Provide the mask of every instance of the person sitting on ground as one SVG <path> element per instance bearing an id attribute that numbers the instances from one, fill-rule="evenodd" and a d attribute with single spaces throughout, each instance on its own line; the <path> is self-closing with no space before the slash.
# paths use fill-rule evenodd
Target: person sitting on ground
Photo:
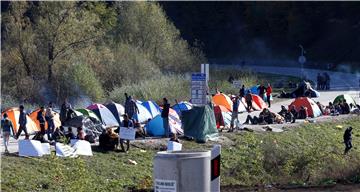
<path id="1" fill-rule="evenodd" d="M 298 116 L 299 114 L 298 118 L 301 119 L 307 119 L 308 118 L 308 114 L 307 107 L 303 106 L 302 105 L 299 111 L 299 112 Z"/>
<path id="2" fill-rule="evenodd" d="M 340 106 L 341 106 L 342 112 L 342 114 L 349 114 L 350 112 L 350 108 L 349 104 L 345 101 L 347 100 L 343 100 L 343 101 Z"/>
<path id="3" fill-rule="evenodd" d="M 85 140 L 85 134 L 82 127 L 78 127 L 77 130 L 77 139 L 80 140 Z"/>
<path id="4" fill-rule="evenodd" d="M 280 115 L 284 117 L 285 117 L 285 116 L 288 111 L 283 104 L 282 106 L 281 104 L 281 111 L 277 113 Z"/>
<path id="5" fill-rule="evenodd" d="M 333 107 L 335 108 L 335 112 L 337 112 L 337 114 L 343 114 L 342 108 L 340 104 L 337 104 Z"/>
<path id="6" fill-rule="evenodd" d="M 93 133 L 94 132 L 88 131 L 86 131 L 85 140 L 89 142 L 90 143 L 95 143 L 95 137 Z"/>
<path id="7" fill-rule="evenodd" d="M 134 124 L 133 123 L 129 118 L 127 114 L 124 114 L 123 117 L 124 118 L 122 122 L 121 123 L 121 127 L 132 128 L 134 127 Z M 126 139 L 127 140 L 123 139 L 120 139 L 120 145 L 123 152 L 127 152 L 129 150 L 130 146 L 130 140 Z M 126 149 L 125 151 L 124 144 L 123 144 L 125 140 L 126 144 Z"/>
<path id="8" fill-rule="evenodd" d="M 175 142 L 180 143 L 180 142 L 176 134 L 172 134 L 172 136 L 169 141 L 171 141 Z"/>
<path id="9" fill-rule="evenodd" d="M 267 111 L 266 107 L 259 115 L 259 117 L 253 116 L 255 117 L 251 117 L 249 114 L 246 119 L 246 121 L 242 124 L 248 124 L 250 123 L 254 125 L 259 124 L 266 124 L 265 120 L 264 119 L 267 114 L 267 113 L 266 109 Z"/>
<path id="10" fill-rule="evenodd" d="M 246 108 L 248 112 L 250 112 L 252 108 L 252 97 L 251 92 L 252 91 L 248 90 L 246 96 L 245 94 Z"/>
<path id="11" fill-rule="evenodd" d="M 275 116 L 274 121 L 274 123 L 281 124 L 283 124 L 285 122 L 285 118 L 282 116 L 278 114 L 274 113 L 271 114 L 274 116 Z"/>
<path id="12" fill-rule="evenodd" d="M 99 137 L 99 147 L 104 150 L 114 150 L 118 144 L 118 135 L 111 129 L 113 128 L 107 128 L 107 129 L 103 131 L 101 135 Z"/>
<path id="13" fill-rule="evenodd" d="M 276 115 L 274 113 L 270 112 L 270 110 L 266 108 L 264 108 L 262 112 L 259 114 L 262 115 L 264 119 L 264 123 L 267 124 L 272 124 L 276 121 L 275 120 Z"/>
<path id="14" fill-rule="evenodd" d="M 294 105 L 292 105 L 290 109 L 290 113 L 293 115 L 294 119 L 294 121 L 292 123 L 296 122 L 295 121 L 295 119 L 299 118 L 298 117 L 298 113 Z"/>
<path id="15" fill-rule="evenodd" d="M 75 139 L 76 139 L 75 135 L 72 131 L 72 127 L 70 127 L 69 126 L 68 131 L 66 135 L 67 140 L 70 142 L 70 140 Z"/>
<path id="16" fill-rule="evenodd" d="M 56 142 L 60 142 L 65 136 L 65 134 L 60 130 L 62 129 L 59 129 L 63 127 L 61 125 L 60 128 L 59 127 L 55 128 L 55 131 L 53 132 L 52 139 Z"/>
<path id="17" fill-rule="evenodd" d="M 331 111 L 329 106 L 326 106 L 324 110 L 324 111 L 323 115 L 327 116 L 331 114 Z"/>
<path id="18" fill-rule="evenodd" d="M 138 122 L 134 120 L 134 129 L 136 130 L 136 134 L 135 136 L 136 138 L 140 137 L 145 138 L 146 136 L 145 130 L 144 129 L 141 125 L 140 122 Z"/>
<path id="19" fill-rule="evenodd" d="M 323 105 L 318 101 L 317 103 L 316 101 L 316 103 L 320 110 L 322 115 L 324 115 L 325 106 Z"/>

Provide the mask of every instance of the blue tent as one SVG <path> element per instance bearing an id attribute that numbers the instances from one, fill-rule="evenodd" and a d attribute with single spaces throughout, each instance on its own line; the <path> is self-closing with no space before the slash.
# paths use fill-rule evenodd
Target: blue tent
<path id="1" fill-rule="evenodd" d="M 145 127 L 145 129 L 148 135 L 155 136 L 161 136 L 165 135 L 165 130 L 163 124 L 163 120 L 161 116 L 159 115 L 157 116 L 149 122 L 148 123 Z"/>
<path id="2" fill-rule="evenodd" d="M 122 115 L 125 114 L 125 110 L 123 106 L 120 104 L 113 102 L 111 102 L 105 105 L 112 113 L 118 122 L 120 125 L 122 120 Z"/>
<path id="3" fill-rule="evenodd" d="M 147 121 L 148 119 L 152 119 L 153 117 L 146 107 L 145 107 L 137 102 L 136 101 L 137 108 L 138 106 L 139 113 L 134 115 L 133 119 L 134 118 L 137 121 L 141 123 L 143 123 Z"/>
<path id="4" fill-rule="evenodd" d="M 142 102 L 141 105 L 143 105 L 150 113 L 152 117 L 153 118 L 161 113 L 160 110 L 160 108 L 155 102 L 151 101 L 145 101 L 147 102 Z"/>
<path id="5" fill-rule="evenodd" d="M 184 101 L 179 103 L 178 103 L 173 106 L 172 105 L 172 109 L 174 109 L 177 113 L 180 117 L 181 115 L 181 111 L 186 111 L 192 109 L 192 104 L 188 102 Z"/>
<path id="6" fill-rule="evenodd" d="M 249 88 L 248 90 L 250 90 L 252 94 L 260 95 L 259 94 L 259 92 L 258 87 L 261 85 L 256 85 L 254 86 Z M 267 100 L 266 95 L 265 93 L 263 100 L 266 101 Z M 272 95 L 270 95 L 270 100 L 273 100 Z"/>

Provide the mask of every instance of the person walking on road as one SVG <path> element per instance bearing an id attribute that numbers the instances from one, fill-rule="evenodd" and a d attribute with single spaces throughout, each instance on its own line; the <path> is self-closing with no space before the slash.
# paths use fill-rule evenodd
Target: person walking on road
<path id="1" fill-rule="evenodd" d="M 48 126 L 47 133 L 48 140 L 52 140 L 52 138 L 55 126 L 54 121 L 54 114 L 53 109 L 52 102 L 49 102 L 49 104 L 46 110 L 45 117 Z"/>
<path id="2" fill-rule="evenodd" d="M 19 128 L 16 134 L 15 139 L 18 139 L 22 131 L 24 131 L 25 135 L 25 139 L 29 139 L 29 134 L 28 134 L 26 126 L 27 122 L 27 116 L 24 110 L 24 106 L 22 105 L 20 105 L 19 110 L 20 108 L 20 113 L 18 123 L 19 121 Z"/>
<path id="3" fill-rule="evenodd" d="M 268 104 L 269 109 L 271 106 L 271 102 L 270 97 L 271 99 L 272 88 L 269 82 L 268 85 L 266 89 L 266 100 Z"/>
<path id="4" fill-rule="evenodd" d="M 167 98 L 163 98 L 163 108 L 161 114 L 162 119 L 163 117 L 163 123 L 165 131 L 165 135 L 168 139 L 170 135 L 169 119 L 168 115 L 169 117 L 170 104 L 168 102 Z"/>
<path id="5" fill-rule="evenodd" d="M 350 127 L 346 129 L 343 136 L 345 147 L 344 154 L 347 154 L 348 152 L 352 147 L 352 127 Z"/>
<path id="6" fill-rule="evenodd" d="M 13 132 L 14 127 L 12 123 L 8 118 L 8 117 L 7 113 L 4 113 L 3 118 L 1 121 L 1 130 L 2 132 L 4 145 L 5 149 L 5 153 L 9 153 L 8 149 L 10 134 L 12 130 Z"/>

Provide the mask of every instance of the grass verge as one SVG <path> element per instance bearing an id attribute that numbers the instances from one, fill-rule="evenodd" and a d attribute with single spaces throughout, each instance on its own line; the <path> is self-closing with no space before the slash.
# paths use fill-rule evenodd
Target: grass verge
<path id="1" fill-rule="evenodd" d="M 228 142 L 223 142 L 221 172 L 221 186 L 237 185 L 250 186 L 270 184 L 285 185 L 316 185 L 333 184 L 338 182 L 345 183 L 360 183 L 360 134 L 360 118 L 352 118 L 343 121 L 336 120 L 324 123 L 305 124 L 282 133 L 257 133 L 247 132 L 222 134 Z M 152 188 L 152 160 L 159 147 L 151 147 L 151 142 L 141 146 L 146 147 L 146 151 L 134 147 L 128 154 L 113 152 L 103 153 L 94 148 L 94 156 L 71 159 L 58 158 L 52 155 L 44 158 L 26 158 L 8 155 L 2 156 L 1 177 L 2 191 L 127 191 Z M 348 155 L 343 155 L 343 148 L 342 137 L 344 130 L 347 126 L 353 126 L 353 148 Z M 212 143 L 200 144 L 190 141 L 183 141 L 184 149 L 205 149 L 211 147 Z M 128 159 L 134 160 L 139 164 L 133 165 L 128 163 Z M 344 127 L 337 129 L 337 124 Z"/>

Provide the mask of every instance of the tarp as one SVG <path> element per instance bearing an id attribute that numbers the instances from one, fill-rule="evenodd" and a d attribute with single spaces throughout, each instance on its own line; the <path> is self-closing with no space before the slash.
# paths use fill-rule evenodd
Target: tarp
<path id="1" fill-rule="evenodd" d="M 122 120 L 122 118 L 123 120 L 122 115 L 125 114 L 125 108 L 120 104 L 114 102 L 110 102 L 105 105 L 112 113 L 120 125 Z"/>
<path id="2" fill-rule="evenodd" d="M 37 109 L 30 113 L 29 116 L 36 124 L 36 125 L 38 128 L 39 131 L 40 129 L 40 124 L 38 120 L 37 119 L 37 115 L 40 110 L 40 109 L 41 108 Z M 59 113 L 54 112 L 53 115 L 54 113 L 53 121 L 54 119 L 55 128 L 60 127 L 61 125 L 60 117 Z M 47 120 L 45 124 L 45 128 L 46 130 L 48 129 L 48 125 Z M 45 108 L 44 112 L 46 110 Z"/>
<path id="3" fill-rule="evenodd" d="M 203 106 L 197 106 L 193 107 L 193 109 L 186 111 L 183 112 L 182 116 L 182 120 L 184 131 L 184 135 L 187 136 L 195 138 L 196 141 L 201 142 L 205 142 L 209 139 L 213 138 L 218 137 L 218 132 L 216 127 L 216 123 L 213 109 L 211 106 L 207 105 Z"/>
<path id="4" fill-rule="evenodd" d="M 294 105 L 297 112 L 298 111 L 299 111 L 301 107 L 302 106 L 307 107 L 307 111 L 309 116 L 312 117 L 317 117 L 321 115 L 321 112 L 318 106 L 312 99 L 305 97 L 297 97 L 289 106 L 289 110 L 293 104 Z"/>
<path id="5" fill-rule="evenodd" d="M 181 101 L 183 102 L 180 102 L 172 106 L 172 110 L 173 108 L 177 113 L 180 117 L 181 115 L 181 111 L 186 111 L 191 109 L 192 108 L 192 104 L 186 101 Z"/>
<path id="6" fill-rule="evenodd" d="M 16 134 L 19 128 L 19 121 L 20 109 L 18 108 L 9 108 L 2 112 L 1 117 L 2 119 L 5 112 L 6 113 L 7 113 L 9 119 L 12 123 L 14 127 L 13 134 Z M 32 134 L 39 131 L 41 130 L 37 127 L 36 122 L 34 122 L 27 114 L 27 122 L 26 126 L 27 128 L 28 134 Z M 21 133 L 24 134 L 24 132 Z"/>
<path id="7" fill-rule="evenodd" d="M 109 109 L 105 107 L 105 106 L 101 104 L 96 104 L 96 103 L 87 107 L 87 109 L 89 109 L 93 111 L 96 114 L 106 127 L 118 127 L 119 125 L 118 121 L 116 119 Z"/>
<path id="8" fill-rule="evenodd" d="M 344 95 L 339 95 L 334 99 L 333 104 L 338 104 L 342 102 L 340 101 L 346 100 L 346 101 L 350 106 L 351 102 L 354 106 L 356 106 L 356 102 L 355 101 L 351 96 L 347 94 L 342 94 Z"/>
<path id="9" fill-rule="evenodd" d="M 151 101 L 145 101 L 147 102 L 142 102 L 141 105 L 143 105 L 150 113 L 152 117 L 153 118 L 158 115 L 160 114 L 160 109 L 159 107 L 155 102 Z"/>
<path id="10" fill-rule="evenodd" d="M 139 112 L 138 114 L 135 114 L 133 118 L 137 121 L 141 123 L 143 123 L 147 121 L 149 120 L 147 119 L 151 119 L 153 118 L 150 112 L 141 104 L 142 102 L 139 104 L 138 100 L 137 102 L 136 100 L 136 104 L 138 108 Z"/>
<path id="11" fill-rule="evenodd" d="M 221 105 L 228 109 L 230 111 L 232 111 L 233 103 L 229 96 L 226 95 L 222 93 L 219 93 L 217 94 L 212 97 L 213 101 L 214 104 L 217 105 Z"/>
<path id="12" fill-rule="evenodd" d="M 103 128 L 101 124 L 94 124 L 93 121 L 91 121 L 90 117 L 84 116 L 78 116 L 69 120 L 64 123 L 64 126 L 71 127 L 76 127 L 74 128 L 82 127 L 86 133 L 86 131 L 89 131 L 95 134 L 96 135 L 100 135 L 104 129 Z"/>

